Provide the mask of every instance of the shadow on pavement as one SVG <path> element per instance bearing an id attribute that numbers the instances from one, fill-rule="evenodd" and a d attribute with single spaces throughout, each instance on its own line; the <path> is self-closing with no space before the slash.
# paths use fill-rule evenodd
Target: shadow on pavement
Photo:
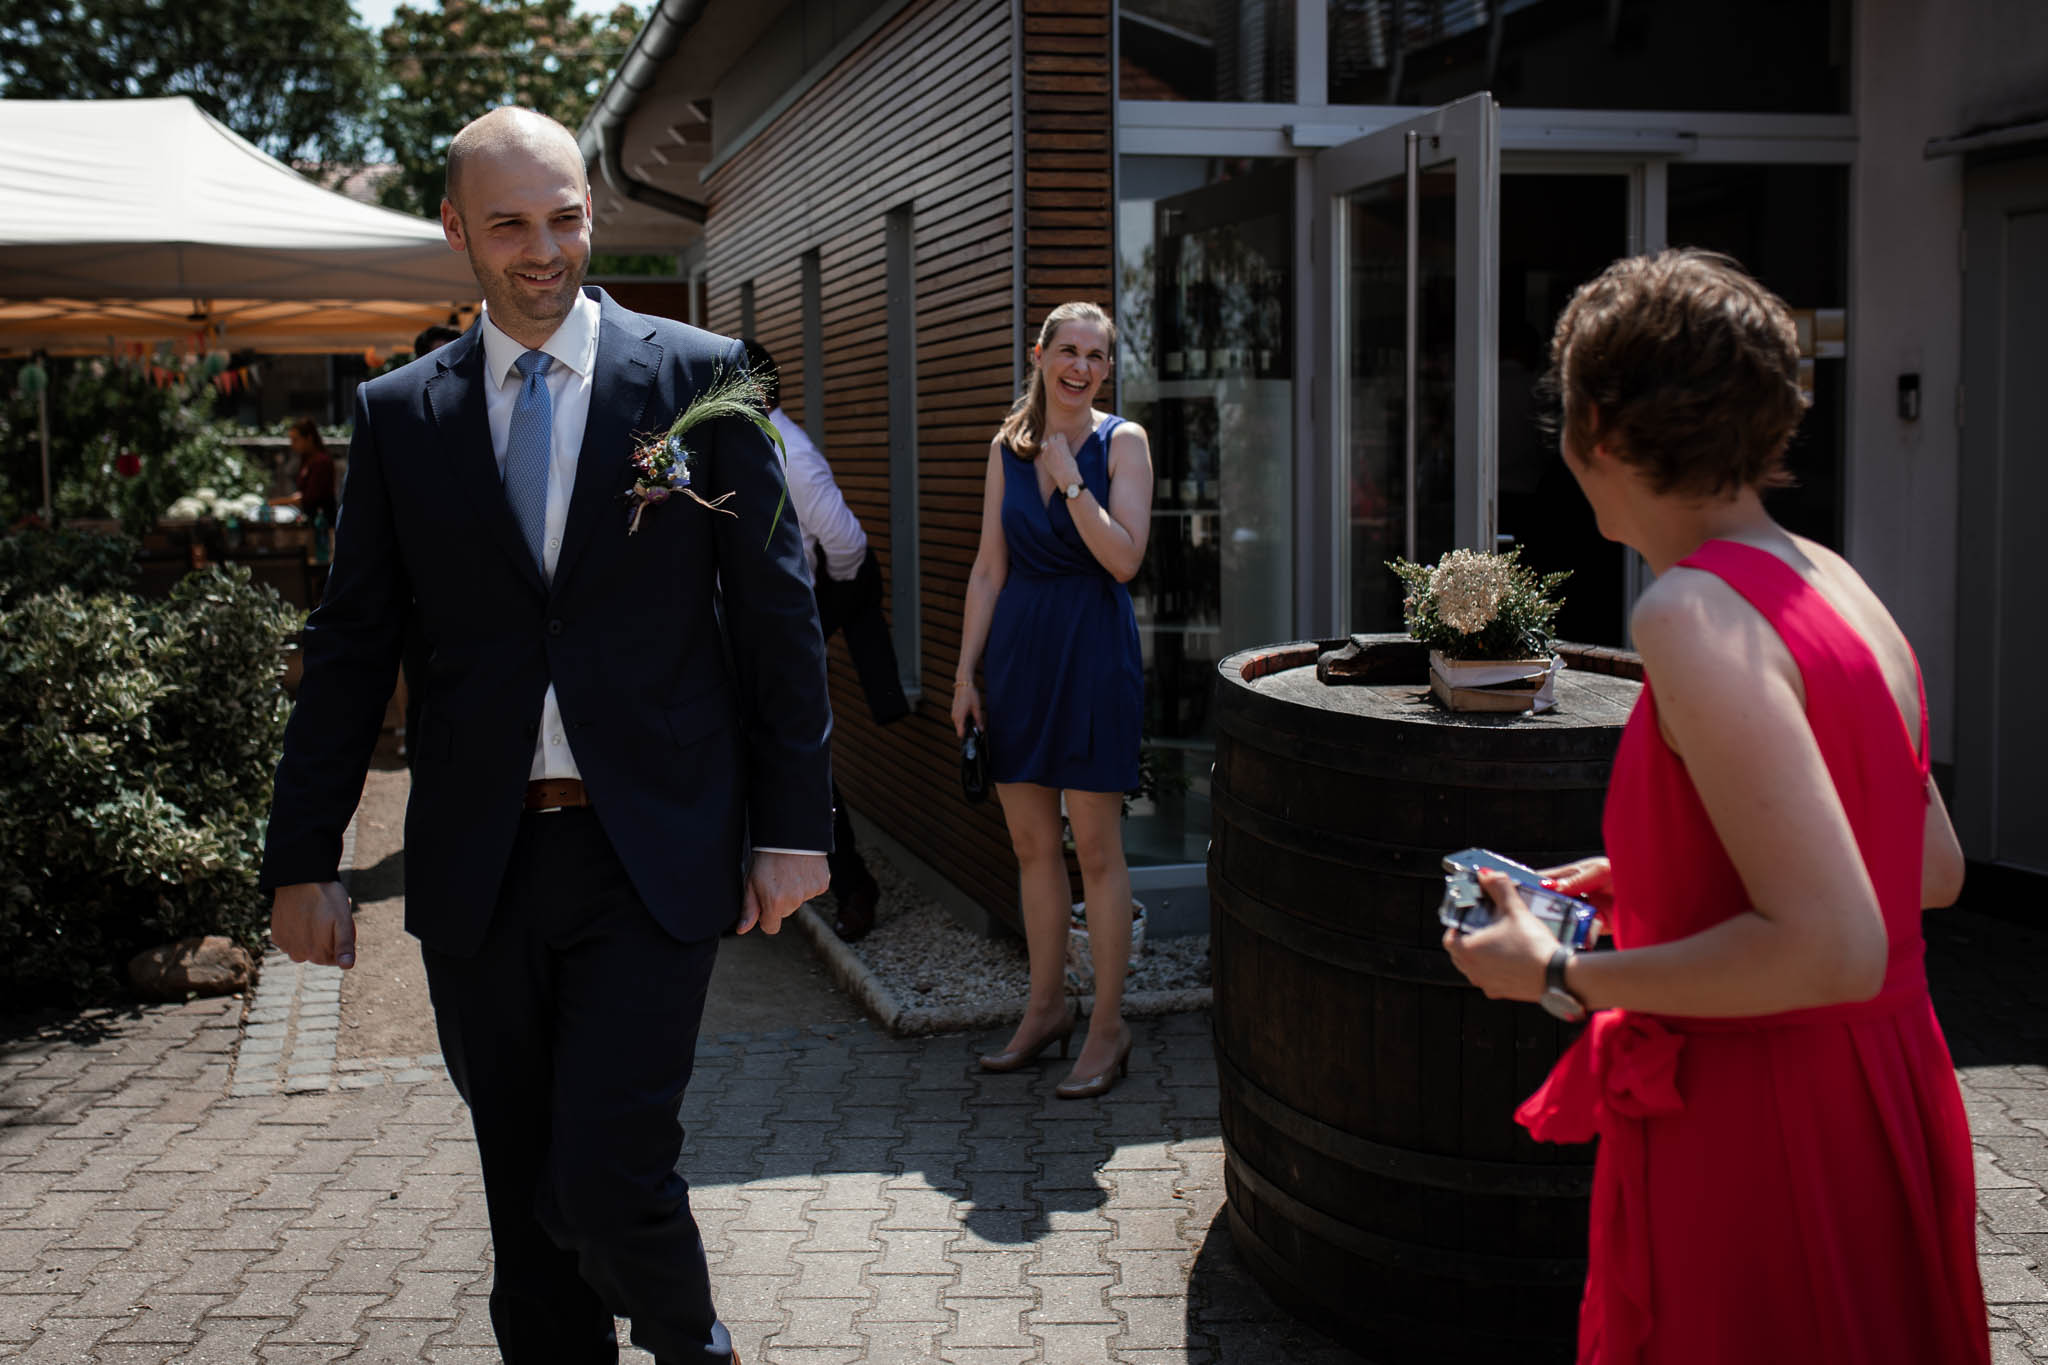
<path id="1" fill-rule="evenodd" d="M 1368 1359 L 1297 1319 L 1272 1299 L 1247 1269 L 1234 1244 L 1227 1210 L 1219 1210 L 1210 1224 L 1193 1267 L 1186 1302 L 1187 1339 L 1191 1345 L 1206 1338 L 1213 1342 L 1220 1362 L 1285 1361 L 1316 1365 L 1347 1365 Z"/>
<path id="2" fill-rule="evenodd" d="M 1960 907 L 1926 912 L 1923 922 L 1929 983 L 1937 1014 L 1958 1068 L 1989 1065 L 2048 1064 L 2048 931 Z M 1970 905 L 1969 890 L 1962 905 Z M 2039 901 L 2031 908 L 2039 915 Z"/>
<path id="3" fill-rule="evenodd" d="M 0 1015 L 0 1062 L 18 1062 L 43 1056 L 60 1048 L 95 1044 L 131 1026 L 144 1017 L 144 1006 L 126 1001 L 120 1004 L 79 1009 L 52 1008 Z M 9 1087 L 0 1084 L 0 1126 L 10 1121 Z"/>
<path id="4" fill-rule="evenodd" d="M 1082 1101 L 1059 1100 L 1052 1090 L 1068 1069 L 1060 1060 L 1008 1074 L 982 1073 L 973 1060 L 1008 1031 L 896 1040 L 862 1022 L 701 1043 L 683 1114 L 688 1137 L 681 1168 L 695 1186 L 801 1179 L 841 1173 L 867 1173 L 925 1185 L 945 1199 L 931 1203 L 931 1221 L 882 1222 L 880 1232 L 945 1231 L 963 1225 L 987 1250 L 1030 1246 L 1067 1232 L 1119 1235 L 1118 1219 L 1131 1212 L 1147 1216 L 1147 1235 L 1159 1236 L 1155 1215 L 1210 1212 L 1221 1191 L 1187 1190 L 1175 1145 L 1198 1141 L 1212 1149 L 1219 1130 L 1206 1014 L 1132 1021 L 1136 1036 L 1130 1077 L 1107 1096 Z"/>

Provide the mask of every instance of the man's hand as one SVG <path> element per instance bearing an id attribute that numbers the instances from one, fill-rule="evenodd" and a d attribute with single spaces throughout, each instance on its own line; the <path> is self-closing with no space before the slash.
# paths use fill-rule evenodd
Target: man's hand
<path id="1" fill-rule="evenodd" d="M 826 891 L 830 881 L 827 859 L 823 855 L 758 852 L 754 855 L 737 932 L 744 935 L 758 923 L 764 932 L 771 935 L 779 932 L 781 922 L 804 903 Z"/>
<path id="2" fill-rule="evenodd" d="M 355 935 L 350 900 L 339 882 L 293 884 L 275 889 L 270 932 L 273 942 L 295 962 L 351 968 L 355 961 Z"/>

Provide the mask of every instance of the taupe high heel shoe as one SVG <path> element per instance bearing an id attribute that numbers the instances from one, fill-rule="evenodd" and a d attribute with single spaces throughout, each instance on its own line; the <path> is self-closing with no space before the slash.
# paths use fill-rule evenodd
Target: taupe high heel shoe
<path id="1" fill-rule="evenodd" d="M 1063 1028 L 1045 1034 L 1027 1046 L 1017 1047 L 1001 1053 L 983 1055 L 978 1060 L 982 1070 L 993 1072 L 1008 1072 L 1017 1070 L 1036 1060 L 1048 1046 L 1058 1043 L 1060 1058 L 1065 1059 L 1068 1055 L 1070 1042 L 1078 1017 L 1078 1013 L 1069 1013 Z"/>
<path id="2" fill-rule="evenodd" d="M 1117 1082 L 1128 1075 L 1133 1039 L 1128 1030 L 1122 1044 L 1112 1062 L 1101 1072 L 1091 1077 L 1071 1078 L 1056 1085 L 1055 1094 L 1060 1099 L 1080 1099 L 1104 1094 L 1113 1089 Z"/>

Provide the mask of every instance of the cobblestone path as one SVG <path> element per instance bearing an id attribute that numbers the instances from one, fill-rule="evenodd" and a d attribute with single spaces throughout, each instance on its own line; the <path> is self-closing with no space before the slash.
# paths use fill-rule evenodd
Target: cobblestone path
<path id="1" fill-rule="evenodd" d="M 750 1365 L 1158 1363 L 1335 1365 L 1355 1358 L 1284 1316 L 1237 1269 L 1220 1220 L 1222 1154 L 1205 1017 L 1140 1021 L 1131 1080 L 1098 1104 L 1054 1101 L 1058 1068 L 991 1077 L 971 1066 L 984 1035 L 896 1041 L 861 1027 L 707 1039 L 687 1104 L 691 1175 L 723 1310 Z M 0 1358 L 57 1365 L 231 1365 L 341 1361 L 481 1365 L 495 1361 L 486 1308 L 488 1244 L 474 1144 L 462 1106 L 430 1058 L 374 1070 L 374 1084 L 337 1068 L 315 1088 L 319 1048 L 257 1023 L 245 1034 L 239 1000 L 20 1023 L 0 1043 Z M 1977 1136 L 1982 1258 L 1999 1362 L 2048 1362 L 2048 1201 L 2048 936 L 1963 913 L 1930 917 L 1931 966 Z M 326 993 L 311 981 L 296 1004 L 317 1036 Z"/>

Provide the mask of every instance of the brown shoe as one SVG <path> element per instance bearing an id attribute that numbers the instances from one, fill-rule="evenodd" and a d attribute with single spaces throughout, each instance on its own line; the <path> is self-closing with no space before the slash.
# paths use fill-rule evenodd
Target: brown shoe
<path id="1" fill-rule="evenodd" d="M 857 942 L 874 929 L 879 898 L 879 887 L 872 879 L 856 886 L 838 898 L 838 907 L 834 922 L 834 930 L 843 942 Z"/>
<path id="2" fill-rule="evenodd" d="M 1068 1057 L 1070 1041 L 1079 1015 L 1069 1013 L 1063 1025 L 1031 1042 L 1000 1053 L 984 1055 L 977 1060 L 982 1070 L 993 1072 L 1008 1072 L 1017 1070 L 1037 1059 L 1047 1047 L 1057 1042 L 1061 1059 Z"/>
<path id="3" fill-rule="evenodd" d="M 1109 1066 L 1096 1075 L 1088 1077 L 1070 1077 L 1056 1086 L 1055 1095 L 1061 1099 L 1079 1099 L 1102 1095 L 1113 1089 L 1117 1081 L 1128 1075 L 1132 1038 L 1127 1030 L 1123 1044 Z"/>

